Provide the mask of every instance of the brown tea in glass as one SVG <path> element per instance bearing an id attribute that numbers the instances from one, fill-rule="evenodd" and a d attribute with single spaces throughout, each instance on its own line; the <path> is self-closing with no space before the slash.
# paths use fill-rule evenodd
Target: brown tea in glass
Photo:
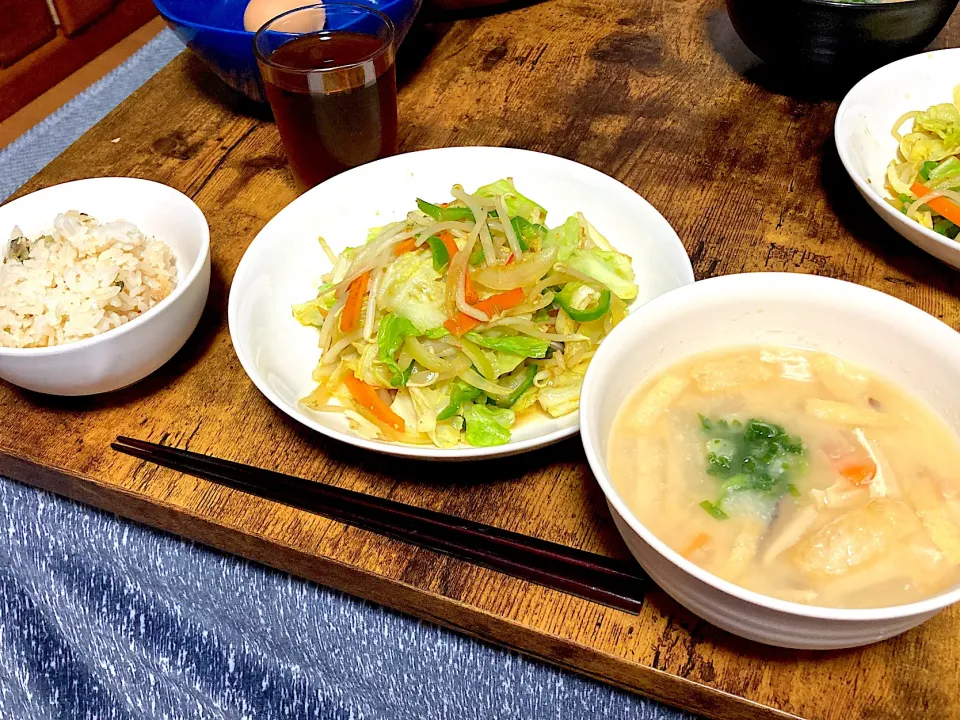
<path id="1" fill-rule="evenodd" d="M 272 20 L 256 33 L 254 44 L 266 91 L 286 153 L 299 188 L 303 191 L 343 171 L 397 152 L 397 104 L 392 22 L 373 8 L 345 3 L 325 3 L 288 12 Z"/>

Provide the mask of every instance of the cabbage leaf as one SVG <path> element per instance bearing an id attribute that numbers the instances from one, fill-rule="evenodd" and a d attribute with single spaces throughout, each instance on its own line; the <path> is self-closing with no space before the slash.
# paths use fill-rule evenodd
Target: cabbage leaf
<path id="1" fill-rule="evenodd" d="M 322 327 L 326 314 L 336 302 L 334 293 L 328 292 L 324 295 L 319 295 L 332 286 L 328 284 L 324 284 L 318 290 L 318 297 L 313 300 L 293 306 L 292 311 L 296 320 L 305 326 Z"/>
<path id="2" fill-rule="evenodd" d="M 445 448 L 452 448 L 457 447 L 460 443 L 461 432 L 465 423 L 461 416 L 457 415 L 445 421 L 437 422 L 434 430 L 428 433 L 431 439 L 438 447 Z"/>
<path id="3" fill-rule="evenodd" d="M 524 357 L 537 358 L 542 358 L 546 357 L 550 342 L 523 335 L 494 337 L 476 332 L 470 332 L 465 335 L 469 340 L 481 347 Z"/>
<path id="4" fill-rule="evenodd" d="M 583 214 L 578 212 L 576 216 L 580 222 L 584 232 L 585 240 L 584 247 L 598 247 L 602 250 L 611 251 L 615 249 L 603 235 L 587 220 Z"/>
<path id="5" fill-rule="evenodd" d="M 508 178 L 478 188 L 474 194 L 483 197 L 492 198 L 503 194 L 505 207 L 511 216 L 519 216 L 532 223 L 540 224 L 545 221 L 547 211 L 540 205 L 520 193 L 516 188 L 512 179 Z"/>
<path id="6" fill-rule="evenodd" d="M 575 411 L 579 408 L 580 394 L 583 376 L 575 372 L 568 371 L 551 380 L 545 387 L 541 388 L 537 398 L 542 408 L 554 418 L 560 417 Z"/>
<path id="7" fill-rule="evenodd" d="M 960 110 L 950 102 L 929 107 L 925 112 L 918 113 L 914 121 L 914 130 L 921 129 L 935 134 L 948 146 L 955 148 L 960 146 Z"/>
<path id="8" fill-rule="evenodd" d="M 548 231 L 542 242 L 543 249 L 558 247 L 557 261 L 566 261 L 580 245 L 581 225 L 579 219 L 575 216 L 571 216 L 561 225 Z"/>
<path id="9" fill-rule="evenodd" d="M 429 253 L 409 252 L 398 257 L 388 266 L 381 280 L 378 295 L 378 303 L 384 311 L 393 313 L 410 321 L 421 334 L 432 328 L 442 326 L 447 317 L 444 305 L 445 286 L 440 274 L 433 267 L 432 257 Z"/>
<path id="10" fill-rule="evenodd" d="M 417 416 L 416 427 L 419 432 L 430 434 L 436 431 L 438 422 L 437 417 L 440 412 L 449 402 L 451 394 L 451 383 L 442 383 L 436 386 L 424 387 L 407 387 Z"/>
<path id="11" fill-rule="evenodd" d="M 365 344 L 359 357 L 356 362 L 355 374 L 358 379 L 367 384 L 375 387 L 390 388 L 395 387 L 392 383 L 395 373 L 381 361 L 378 345 L 372 344 Z"/>
<path id="12" fill-rule="evenodd" d="M 449 402 L 442 410 L 438 408 L 438 413 L 436 417 L 437 421 L 443 421 L 451 418 L 458 413 L 462 404 L 471 400 L 477 397 L 481 394 L 480 390 L 458 379 L 453 382 L 449 396 Z"/>
<path id="13" fill-rule="evenodd" d="M 567 261 L 567 265 L 591 277 L 608 288 L 622 300 L 631 300 L 637 297 L 638 288 L 634 281 L 634 272 L 630 257 L 616 251 L 606 251 L 595 248 L 587 250 L 575 250 Z"/>
<path id="14" fill-rule="evenodd" d="M 515 414 L 512 410 L 471 403 L 463 406 L 462 411 L 466 425 L 465 438 L 470 445 L 481 447 L 501 445 L 510 441 L 510 428 L 515 420 Z"/>
<path id="15" fill-rule="evenodd" d="M 379 359 L 395 373 L 390 384 L 395 387 L 400 387 L 405 385 L 409 377 L 412 364 L 405 370 L 401 368 L 397 362 L 396 357 L 405 337 L 410 336 L 417 337 L 420 333 L 410 320 L 391 313 L 389 313 L 382 318 L 377 337 L 377 342 L 379 349 Z"/>

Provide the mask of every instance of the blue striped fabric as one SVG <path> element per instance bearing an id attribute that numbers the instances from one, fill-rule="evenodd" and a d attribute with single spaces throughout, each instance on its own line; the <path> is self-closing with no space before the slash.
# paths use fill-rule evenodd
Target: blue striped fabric
<path id="1" fill-rule="evenodd" d="M 631 718 L 639 720 L 680 720 L 691 717 L 649 701 L 312 584 L 111 516 L 5 479 L 0 479 L 0 716 L 13 720 L 67 718 L 74 720 L 335 718 L 339 719 L 402 718 L 429 720 Z M 166 30 L 134 57 L 0 153 L 0 198 L 8 195 L 183 49 Z"/>

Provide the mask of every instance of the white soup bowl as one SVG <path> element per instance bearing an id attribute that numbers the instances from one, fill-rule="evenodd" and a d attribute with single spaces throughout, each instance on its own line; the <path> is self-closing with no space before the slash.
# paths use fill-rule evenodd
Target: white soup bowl
<path id="1" fill-rule="evenodd" d="M 837 609 L 793 603 L 758 594 L 722 579 L 692 563 L 661 541 L 633 514 L 612 484 L 607 465 L 608 442 L 614 419 L 629 394 L 654 375 L 691 356 L 716 349 L 749 346 L 793 346 L 831 353 L 876 372 L 925 403 L 960 435 L 960 333 L 912 305 L 872 289 L 829 278 L 787 273 L 757 273 L 717 277 L 679 288 L 653 300 L 624 320 L 605 340 L 588 368 L 581 397 L 581 434 L 588 461 L 605 495 L 617 526 L 634 556 L 654 581 L 683 606 L 709 622 L 736 635 L 775 646 L 809 649 L 833 649 L 857 646 L 883 640 L 914 627 L 960 599 L 958 586 L 917 603 L 872 609 Z"/>

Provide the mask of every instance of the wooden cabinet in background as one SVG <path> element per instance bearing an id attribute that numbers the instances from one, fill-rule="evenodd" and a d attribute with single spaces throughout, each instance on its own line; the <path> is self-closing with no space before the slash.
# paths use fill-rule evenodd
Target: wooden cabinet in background
<path id="1" fill-rule="evenodd" d="M 45 0 L 5 0 L 0 11 L 0 67 L 6 67 L 54 38 L 58 30 Z"/>
<path id="2" fill-rule="evenodd" d="M 0 116 L 0 122 L 117 43 L 158 14 L 151 0 L 53 0 L 49 6 L 46 0 L 0 0 Z"/>
<path id="3" fill-rule="evenodd" d="M 51 0 L 59 18 L 61 30 L 68 36 L 73 35 L 84 28 L 93 21 L 109 12 L 112 6 L 116 4 L 116 0 Z"/>

